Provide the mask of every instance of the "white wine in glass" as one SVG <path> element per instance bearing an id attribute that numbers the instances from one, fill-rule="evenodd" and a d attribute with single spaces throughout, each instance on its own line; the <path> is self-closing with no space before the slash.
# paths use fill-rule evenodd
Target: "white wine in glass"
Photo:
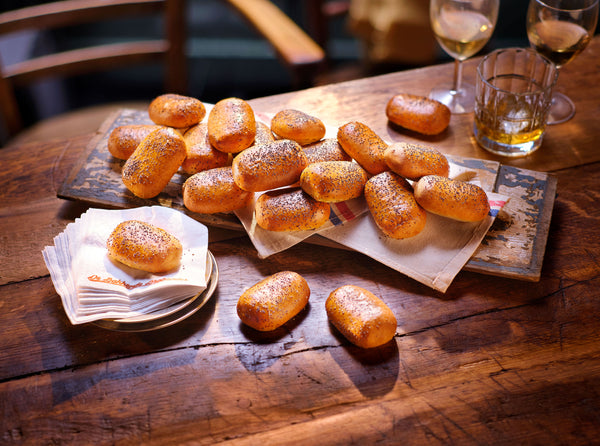
<path id="1" fill-rule="evenodd" d="M 490 39 L 497 21 L 499 6 L 499 0 L 430 0 L 430 17 L 432 28 L 438 42 L 445 52 L 455 59 L 455 66 L 453 84 L 435 87 L 430 93 L 430 97 L 443 103 L 449 107 L 453 114 L 473 112 L 474 104 L 474 86 L 462 82 L 462 62 L 480 51 Z"/>
<path id="2" fill-rule="evenodd" d="M 559 68 L 563 66 L 572 60 L 587 47 L 595 31 L 598 19 L 599 0 L 530 0 L 527 16 L 527 33 L 531 46 L 538 52 L 550 60 Z M 565 95 L 561 93 L 554 93 L 548 119 L 548 124 L 556 124 L 568 121 L 575 115 L 575 107 L 572 101 Z"/>

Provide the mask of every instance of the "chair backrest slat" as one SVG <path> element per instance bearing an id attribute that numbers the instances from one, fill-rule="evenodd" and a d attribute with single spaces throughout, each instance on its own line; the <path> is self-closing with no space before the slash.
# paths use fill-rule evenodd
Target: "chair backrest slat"
<path id="1" fill-rule="evenodd" d="M 72 50 L 34 58 L 12 65 L 4 70 L 4 74 L 6 78 L 12 81 L 14 86 L 18 87 L 25 86 L 39 79 L 52 76 L 72 76 L 106 69 L 107 64 L 114 66 L 123 66 L 161 60 L 170 45 L 167 41 L 147 41 L 143 42 L 121 43 Z"/>
<path id="2" fill-rule="evenodd" d="M 0 14 L 0 34 L 11 33 L 27 29 L 52 29 L 100 21 L 117 17 L 144 14 L 155 14 L 165 9 L 164 0 L 66 0 L 23 8 L 18 10 L 5 12 Z"/>

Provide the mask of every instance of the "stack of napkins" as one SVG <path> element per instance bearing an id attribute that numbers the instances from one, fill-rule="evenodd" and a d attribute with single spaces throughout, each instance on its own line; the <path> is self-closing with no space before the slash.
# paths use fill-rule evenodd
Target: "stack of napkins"
<path id="1" fill-rule="evenodd" d="M 43 256 L 57 292 L 60 296 L 67 316 L 74 325 L 102 319 L 121 319 L 150 314 L 170 306 L 203 291 L 207 285 L 206 273 L 207 263 L 208 230 L 204 225 L 176 210 L 160 206 L 152 206 L 123 210 L 112 210 L 90 209 L 54 239 L 54 246 L 48 246 L 43 251 Z M 167 273 L 154 274 L 131 268 L 110 258 L 107 252 L 106 241 L 116 226 L 125 220 L 140 220 L 160 227 L 179 239 L 183 247 L 180 267 Z"/>

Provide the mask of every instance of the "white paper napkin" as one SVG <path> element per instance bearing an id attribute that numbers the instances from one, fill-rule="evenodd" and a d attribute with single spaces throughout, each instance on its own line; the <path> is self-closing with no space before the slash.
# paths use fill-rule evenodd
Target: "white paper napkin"
<path id="1" fill-rule="evenodd" d="M 368 210 L 366 203 L 363 197 L 358 198 L 340 203 L 330 203 L 331 210 L 329 219 L 324 225 L 319 228 L 314 230 L 275 232 L 266 230 L 260 227 L 256 222 L 254 209 L 256 201 L 261 194 L 256 192 L 253 200 L 244 208 L 236 210 L 235 213 L 244 227 L 248 235 L 257 251 L 260 258 L 265 258 L 276 253 L 283 251 L 299 243 L 311 236 L 322 232 L 329 228 L 337 226 L 364 213 Z"/>
<path id="2" fill-rule="evenodd" d="M 489 230 L 498 212 L 509 199 L 504 196 L 487 191 L 492 209 L 486 218 L 479 222 L 472 223 L 456 221 L 427 212 L 427 220 L 424 230 L 415 237 L 398 240 L 385 236 L 377 227 L 370 213 L 366 213 L 333 229 L 324 230 L 321 235 L 340 244 L 360 252 L 436 290 L 445 292 L 455 277 L 474 253 Z"/>
<path id="3" fill-rule="evenodd" d="M 177 210 L 160 206 L 152 206 L 121 210 L 111 210 L 91 209 L 66 227 L 64 232 L 55 237 L 53 246 L 46 247 L 43 251 L 43 256 L 57 292 L 60 296 L 66 313 L 72 323 L 77 324 L 103 319 L 119 319 L 143 315 L 165 308 L 206 289 L 206 271 L 208 231 L 205 226 Z M 183 249 L 180 267 L 173 271 L 162 274 L 154 274 L 131 268 L 109 258 L 106 247 L 106 242 L 110 234 L 119 223 L 127 220 L 141 220 L 159 227 L 172 234 L 182 243 Z"/>

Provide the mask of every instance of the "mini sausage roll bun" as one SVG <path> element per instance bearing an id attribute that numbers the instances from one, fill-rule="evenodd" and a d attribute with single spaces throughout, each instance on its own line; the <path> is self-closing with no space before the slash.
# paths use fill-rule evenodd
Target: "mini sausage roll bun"
<path id="1" fill-rule="evenodd" d="M 281 271 L 258 282 L 243 293 L 240 297 L 237 304 L 237 312 L 240 319 L 244 324 L 260 331 L 272 331 L 283 325 L 295 316 L 307 305 L 310 295 L 310 289 L 306 280 L 300 275 L 292 271 Z"/>
<path id="2" fill-rule="evenodd" d="M 186 208 L 191 211 L 204 214 L 225 213 L 233 211 L 249 205 L 252 199 L 254 194 L 241 189 L 234 183 L 231 166 L 226 166 L 207 170 L 197 173 L 189 177 L 183 185 L 183 201 Z"/>
<path id="3" fill-rule="evenodd" d="M 406 179 L 392 172 L 387 171 L 373 177 L 366 183 L 364 191 L 366 202 L 375 222 L 384 234 L 394 239 L 402 239 L 416 236 L 424 229 L 426 221 L 426 211 L 416 202 L 411 186 Z"/>
<path id="4" fill-rule="evenodd" d="M 345 201 L 361 196 L 368 178 L 367 172 L 355 162 L 347 161 L 327 161 L 310 164 L 305 168 L 301 175 L 300 184 L 303 190 L 316 200 L 329 203 Z"/>
<path id="5" fill-rule="evenodd" d="M 436 175 L 448 177 L 449 171 L 449 164 L 447 158 L 434 148 L 423 145 L 407 143 L 394 143 L 388 147 L 384 153 L 384 159 L 386 163 L 392 171 L 408 179 L 415 181 L 424 176 L 429 175 Z"/>
<path id="6" fill-rule="evenodd" d="M 257 225 L 266 230 L 279 232 L 286 231 L 292 231 L 313 230 L 319 228 L 329 219 L 330 213 L 330 207 L 328 203 L 320 202 L 314 199 L 307 194 L 300 188 L 287 188 L 264 192 L 257 200 L 255 204 L 255 216 Z"/>
<path id="7" fill-rule="evenodd" d="M 271 129 L 275 135 L 283 139 L 290 139 L 296 141 L 301 145 L 305 145 L 319 141 L 325 136 L 326 130 L 325 126 L 321 120 L 315 117 L 301 111 L 292 109 L 287 109 L 279 112 L 271 119 Z"/>
<path id="8" fill-rule="evenodd" d="M 203 171 L 219 167 L 223 167 L 230 164 L 230 155 L 216 149 L 211 145 L 208 137 L 207 123 L 200 123 L 187 129 L 183 136 L 186 143 L 186 157 L 181 166 L 184 172 L 190 175 Z"/>
<path id="9" fill-rule="evenodd" d="M 210 112 L 207 121 L 209 139 L 214 148 L 227 153 L 238 153 L 251 146 L 254 142 L 256 134 L 256 121 L 254 113 L 250 105 L 245 101 L 241 99 L 232 97 L 220 100 L 214 106 Z"/>
<path id="10" fill-rule="evenodd" d="M 142 198 L 152 198 L 156 196 L 163 190 L 180 167 L 186 156 L 186 145 L 184 139 L 178 131 L 169 127 L 161 127 L 151 133 L 143 140 L 125 163 L 122 170 L 122 179 L 125 186 L 136 196 Z"/>
<path id="11" fill-rule="evenodd" d="M 108 256 L 130 267 L 152 273 L 163 273 L 174 269 L 179 266 L 182 254 L 182 245 L 178 239 L 163 229 L 148 223 L 136 220 L 129 220 L 121 223 L 113 230 L 107 241 Z"/>
<path id="12" fill-rule="evenodd" d="M 269 126 L 260 121 L 256 121 L 256 133 L 253 145 L 260 145 L 268 143 L 275 141 L 275 138 Z"/>
<path id="13" fill-rule="evenodd" d="M 112 130 L 107 141 L 107 147 L 109 152 L 116 158 L 123 160 L 127 160 L 135 150 L 142 140 L 152 132 L 160 127 L 159 125 L 143 124 L 132 124 L 119 126 Z"/>
<path id="14" fill-rule="evenodd" d="M 442 132 L 449 126 L 451 115 L 450 109 L 445 105 L 438 101 L 427 97 L 403 93 L 394 96 L 390 99 L 386 107 L 386 114 L 390 122 L 410 130 L 426 135 L 436 135 Z"/>
<path id="15" fill-rule="evenodd" d="M 337 138 L 344 151 L 360 164 L 366 171 L 373 175 L 386 171 L 388 167 L 383 158 L 384 151 L 387 149 L 387 145 L 374 131 L 364 124 L 360 122 L 351 122 L 342 126 L 338 129 Z"/>
<path id="16" fill-rule="evenodd" d="M 191 97 L 174 94 L 166 94 L 156 97 L 150 104 L 148 110 L 149 117 L 155 123 L 161 125 L 177 128 L 185 128 L 196 124 L 202 121 L 206 114 L 206 109 L 204 105 L 200 100 Z"/>
<path id="17" fill-rule="evenodd" d="M 291 185 L 298 181 L 303 170 L 307 164 L 306 156 L 299 144 L 291 140 L 277 140 L 270 143 L 252 146 L 236 156 L 232 163 L 234 180 L 241 189 L 256 192 Z"/>
<path id="18" fill-rule="evenodd" d="M 351 161 L 352 159 L 343 149 L 336 138 L 327 138 L 320 141 L 304 146 L 303 150 L 307 157 L 308 164 L 324 161 Z"/>
<path id="19" fill-rule="evenodd" d="M 351 285 L 345 285 L 334 290 L 328 297 L 325 304 L 328 319 L 351 343 L 362 348 L 373 348 L 383 345 L 393 339 L 397 326 L 397 321 L 391 309 L 380 299 L 369 291 L 360 287 Z"/>
<path id="20" fill-rule="evenodd" d="M 490 210 L 489 200 L 486 193 L 480 186 L 467 182 L 434 175 L 422 177 L 415 185 L 414 192 L 416 201 L 425 209 L 430 212 L 459 221 L 470 222 L 480 221 L 486 217 Z"/>

